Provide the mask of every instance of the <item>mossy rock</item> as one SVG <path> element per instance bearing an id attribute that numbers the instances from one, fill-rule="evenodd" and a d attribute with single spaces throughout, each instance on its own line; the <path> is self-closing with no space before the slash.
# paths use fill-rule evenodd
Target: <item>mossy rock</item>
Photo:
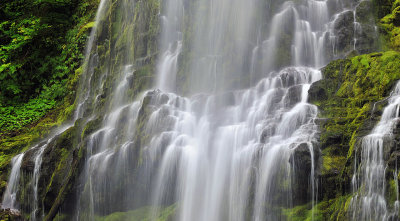
<path id="1" fill-rule="evenodd" d="M 135 210 L 124 212 L 116 212 L 111 214 L 104 217 L 98 217 L 94 220 L 99 221 L 147 221 L 154 220 L 153 218 L 157 221 L 170 221 L 174 220 L 176 206 L 173 205 L 162 209 L 161 208 L 159 214 L 155 217 L 153 217 L 152 216 L 151 211 L 152 213 L 152 209 L 151 207 L 147 207 L 141 208 Z"/>
<path id="2" fill-rule="evenodd" d="M 352 57 L 352 58 L 334 61 L 322 69 L 324 79 L 315 83 L 311 86 L 309 93 L 309 101 L 317 105 L 320 110 L 320 116 L 322 120 L 318 121 L 321 129 L 320 142 L 320 146 L 322 150 L 322 167 L 320 181 L 321 185 L 319 199 L 328 200 L 352 193 L 351 192 L 351 179 L 354 172 L 353 168 L 355 158 L 360 158 L 360 139 L 369 133 L 379 120 L 383 109 L 386 105 L 385 98 L 389 96 L 397 80 L 400 79 L 400 56 L 399 52 L 389 51 L 388 52 L 376 53 Z M 394 158 L 397 158 L 393 149 L 390 151 Z"/>
<path id="3" fill-rule="evenodd" d="M 320 221 L 332 220 L 339 221 L 344 221 L 349 220 L 348 214 L 349 214 L 348 210 L 350 206 L 351 195 L 347 195 L 345 196 L 340 196 L 334 199 L 319 201 L 313 208 L 311 204 L 306 204 L 302 205 L 289 209 L 283 209 L 284 213 L 288 220 L 293 221 L 313 221 L 311 220 Z"/>
<path id="4" fill-rule="evenodd" d="M 0 212 L 0 220 L 3 221 L 23 221 L 24 219 L 19 212 L 20 211 L 13 211 L 9 209 L 1 209 Z"/>

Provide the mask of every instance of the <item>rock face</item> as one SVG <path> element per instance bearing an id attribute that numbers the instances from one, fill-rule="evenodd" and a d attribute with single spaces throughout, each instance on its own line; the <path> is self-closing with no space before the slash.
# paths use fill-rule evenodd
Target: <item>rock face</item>
<path id="1" fill-rule="evenodd" d="M 24 220 L 19 211 L 15 210 L 7 209 L 1 209 L 0 212 L 0 218 L 1 220 L 10 221 L 22 221 Z"/>
<path id="2" fill-rule="evenodd" d="M 304 187 L 309 186 L 309 183 L 313 182 L 312 177 L 313 177 L 311 173 L 313 165 L 312 164 L 312 157 L 310 154 L 310 147 L 308 143 L 303 143 L 296 147 L 295 151 L 290 160 L 295 172 L 294 182 L 293 189 L 293 201 L 294 205 L 303 205 L 313 200 L 309 197 L 313 195 L 311 188 L 305 189 Z M 317 161 L 320 159 L 320 154 L 319 150 L 314 150 L 313 159 L 318 164 L 314 165 L 318 167 L 314 168 L 314 173 L 316 173 L 321 169 L 317 166 L 321 163 Z M 317 145 L 313 146 L 316 147 Z"/>
<path id="3" fill-rule="evenodd" d="M 79 154 L 80 151 L 84 151 L 78 144 L 80 140 L 79 136 L 80 126 L 78 120 L 75 125 L 60 135 L 56 136 L 49 143 L 41 143 L 27 152 L 24 156 L 21 168 L 22 175 L 20 183 L 18 198 L 22 214 L 26 213 L 26 211 L 32 211 L 34 207 L 38 212 L 29 215 L 32 217 L 34 216 L 41 217 L 39 211 L 43 211 L 45 214 L 49 214 L 57 210 L 68 194 L 70 194 L 74 184 L 81 169 L 82 159 L 82 154 Z M 69 208 L 65 207 L 66 211 Z"/>
<path id="4" fill-rule="evenodd" d="M 155 0 L 135 0 L 134 8 L 127 8 L 126 1 L 114 0 L 106 7 L 107 11 L 93 41 L 93 46 L 88 63 L 92 78 L 81 80 L 88 83 L 79 91 L 90 93 L 96 100 L 88 101 L 80 120 L 63 133 L 55 137 L 43 150 L 37 182 L 37 190 L 33 189 L 36 158 L 40 148 L 29 149 L 25 154 L 21 167 L 22 175 L 18 197 L 21 204 L 21 214 L 6 209 L 0 213 L 0 218 L 12 220 L 22 220 L 29 216 L 45 220 L 51 220 L 57 217 L 61 220 L 72 220 L 71 215 L 76 209 L 72 203 L 77 201 L 77 192 L 82 192 L 85 188 L 80 180 L 84 173 L 84 159 L 87 155 L 89 138 L 96 131 L 102 127 L 103 115 L 107 109 L 112 109 L 114 104 L 110 101 L 116 86 L 112 82 L 121 75 L 123 64 L 135 64 L 126 78 L 130 95 L 137 96 L 145 89 L 149 87 L 155 71 L 154 62 L 158 52 L 156 40 L 159 33 L 159 2 Z M 309 91 L 309 102 L 316 104 L 321 112 L 318 121 L 320 127 L 319 144 L 321 151 L 314 151 L 315 174 L 319 181 L 317 198 L 319 203 L 313 208 L 317 218 L 323 220 L 348 220 L 348 204 L 351 192 L 351 179 L 354 169 L 354 161 L 360 158 L 360 138 L 369 133 L 379 119 L 385 104 L 384 98 L 388 96 L 393 87 L 393 81 L 400 79 L 399 52 L 386 52 L 359 56 L 332 62 L 323 69 L 324 79 L 313 84 Z M 376 49 L 376 28 L 373 24 L 373 4 L 369 1 L 361 1 L 357 7 L 356 12 L 346 11 L 339 15 L 334 23 L 334 34 L 337 39 L 336 50 L 343 54 L 353 51 L 355 45 L 358 51 L 351 55 L 368 53 Z M 295 171 L 293 194 L 294 209 L 285 214 L 290 217 L 310 218 L 310 189 L 304 191 L 304 186 L 309 186 L 312 160 L 308 145 L 303 143 L 296 148 L 289 162 Z M 137 131 L 132 151 L 127 154 L 130 163 L 128 173 L 135 173 L 148 166 L 141 164 L 142 156 L 141 147 L 145 147 L 151 134 L 160 132 L 146 130 L 145 124 L 156 107 L 166 103 L 169 97 L 156 90 L 146 92 L 141 101 L 142 103 L 138 115 L 138 121 L 135 126 Z M 393 173 L 400 165 L 400 126 L 395 131 L 395 140 L 391 142 L 386 151 L 388 168 L 386 176 L 388 180 L 393 179 Z M 150 191 L 145 180 L 123 180 L 118 188 L 134 187 L 143 193 L 135 196 L 140 199 Z M 291 99 L 284 104 L 291 107 L 301 99 L 300 86 L 291 86 L 288 92 Z M 221 100 L 220 105 L 228 106 L 235 102 L 233 93 L 225 93 L 216 98 Z M 119 10 L 134 10 L 138 14 L 128 24 L 119 14 Z M 265 143 L 267 138 L 277 129 L 272 125 L 263 129 L 260 142 Z M 113 204 L 109 212 L 127 210 L 114 202 L 109 202 L 107 198 L 103 198 L 103 204 Z M 37 207 L 38 211 L 34 214 L 29 214 L 33 206 L 31 200 L 36 192 L 38 197 Z M 291 58 L 286 53 L 277 62 L 278 67 L 285 66 Z M 172 119 L 163 118 L 161 130 L 171 127 Z M 284 45 L 279 49 L 286 52 L 290 39 L 282 38 L 279 44 Z M 132 114 L 126 108 L 118 121 L 123 122 Z M 171 192 L 165 200 L 165 204 L 173 204 L 175 193 Z M 389 199 L 395 194 L 392 182 L 388 182 Z M 293 80 L 288 75 L 282 83 L 286 85 L 293 85 Z M 118 159 L 114 157 L 110 161 L 110 167 L 118 166 Z M 398 13 L 394 11 L 393 24 L 398 27 Z M 128 55 L 122 52 L 128 47 L 134 52 Z M 178 77 L 184 79 L 186 70 L 182 69 Z M 121 199 L 127 197 L 115 191 Z M 185 62 L 185 57 L 181 56 L 181 62 Z M 127 128 L 116 128 L 119 132 Z M 112 170 L 106 177 L 114 175 Z M 255 171 L 251 171 L 253 177 L 257 175 Z M 275 221 L 279 217 L 268 217 Z M 166 137 L 160 143 L 168 142 Z M 290 35 L 291 29 L 284 30 Z M 168 219 L 173 219 L 169 212 Z M 40 218 L 41 211 L 45 216 Z M 276 7 L 274 2 L 271 7 Z"/>
<path id="5" fill-rule="evenodd" d="M 340 55 L 342 52 L 345 56 L 351 52 L 355 52 L 357 54 L 364 54 L 373 52 L 378 50 L 378 28 L 375 24 L 374 10 L 372 1 L 359 1 L 356 6 L 354 11 L 346 11 L 338 15 L 333 25 L 334 34 L 336 39 L 335 51 L 336 49 Z"/>
<path id="6" fill-rule="evenodd" d="M 349 59 L 334 61 L 323 69 L 324 79 L 313 84 L 309 91 L 310 101 L 318 106 L 324 119 L 320 121 L 321 132 L 320 145 L 322 152 L 322 165 L 320 177 L 320 205 L 325 212 L 333 208 L 322 207 L 324 202 L 328 202 L 334 206 L 338 206 L 342 209 L 337 213 L 331 214 L 335 219 L 344 220 L 350 219 L 348 210 L 352 192 L 351 187 L 351 181 L 354 171 L 354 163 L 360 160 L 361 144 L 360 139 L 369 134 L 379 120 L 383 109 L 387 103 L 385 99 L 393 89 L 393 82 L 399 79 L 400 75 L 392 65 L 399 66 L 395 61 L 400 58 L 400 54 L 396 52 L 387 52 L 360 56 Z M 388 140 L 385 149 L 388 168 L 387 175 L 388 190 L 393 189 L 393 184 L 389 184 L 393 178 L 393 170 L 397 157 L 398 146 L 396 139 L 394 141 Z M 346 201 L 341 197 L 346 195 Z M 385 81 L 380 80 L 387 77 Z"/>
<path id="7" fill-rule="evenodd" d="M 356 8 L 355 16 L 355 20 L 358 22 L 355 26 L 356 40 L 355 44 L 359 54 L 364 54 L 373 52 L 378 50 L 377 38 L 379 33 L 378 27 L 376 26 L 375 21 L 374 10 L 374 6 L 372 1 L 361 1 Z"/>
<path id="8" fill-rule="evenodd" d="M 346 11 L 339 15 L 334 24 L 334 27 L 335 35 L 337 38 L 337 47 L 339 51 L 347 51 L 351 50 L 352 45 L 354 38 L 355 31 L 354 29 L 354 25 L 348 25 L 354 23 L 354 15 L 353 11 Z"/>
<path id="9" fill-rule="evenodd" d="M 83 68 L 91 78 L 81 78 L 82 87 L 77 89 L 77 94 L 85 94 L 97 100 L 86 100 L 84 105 L 77 107 L 82 101 L 78 99 L 75 102 L 77 108 L 81 110 L 77 121 L 65 131 L 55 136 L 50 134 L 51 139 L 41 142 L 27 150 L 21 164 L 21 175 L 17 194 L 20 210 L 19 216 L 12 216 L 12 211 L 4 211 L 4 217 L 15 217 L 8 220 L 25 220 L 29 217 L 34 220 L 52 220 L 57 216 L 59 220 L 71 220 L 70 215 L 76 210 L 77 194 L 81 189 L 80 179 L 84 172 L 84 159 L 87 155 L 87 144 L 89 135 L 100 128 L 105 110 L 112 108 L 111 97 L 116 96 L 112 92 L 115 86 L 112 82 L 121 74 L 121 63 L 132 64 L 134 67 L 126 77 L 131 94 L 136 96 L 151 84 L 154 68 L 154 63 L 157 53 L 157 38 L 159 31 L 159 21 L 158 17 L 159 3 L 155 0 L 148 1 L 136 0 L 134 4 L 123 0 L 107 1 L 103 8 L 105 11 L 101 23 L 92 39 L 92 49 Z M 130 10 L 135 11 L 136 16 L 131 18 L 122 18 L 118 16 L 121 10 Z M 137 167 L 138 158 L 131 158 L 132 168 Z M 127 46 L 134 52 L 129 57 L 124 53 Z M 139 145 L 143 138 L 139 136 L 135 145 Z M 141 155 L 136 152 L 129 154 L 136 157 Z M 120 211 L 124 208 L 117 208 L 113 211 Z M 140 185 L 136 181 L 131 185 Z M 142 120 L 148 120 L 144 115 Z M 119 121 L 125 121 L 122 117 Z"/>

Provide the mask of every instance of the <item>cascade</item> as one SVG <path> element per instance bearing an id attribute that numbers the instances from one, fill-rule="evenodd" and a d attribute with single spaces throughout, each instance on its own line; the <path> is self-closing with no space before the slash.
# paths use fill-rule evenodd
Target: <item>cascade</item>
<path id="1" fill-rule="evenodd" d="M 6 191 L 3 198 L 2 205 L 5 208 L 15 209 L 19 207 L 15 204 L 17 204 L 16 193 L 17 195 L 18 185 L 19 179 L 20 167 L 24 153 L 23 153 L 16 156 L 12 159 L 12 169 L 7 187 Z"/>
<path id="2" fill-rule="evenodd" d="M 362 138 L 361 143 L 361 162 L 355 161 L 355 169 L 352 181 L 352 187 L 355 195 L 352 199 L 352 218 L 355 220 L 397 220 L 399 211 L 399 200 L 398 193 L 393 205 L 389 205 L 385 197 L 386 191 L 386 180 L 385 178 L 387 166 L 388 150 L 391 146 L 390 144 L 393 140 L 393 132 L 398 123 L 400 115 L 399 113 L 400 97 L 400 83 L 398 83 L 388 100 L 388 105 L 384 110 L 380 121 L 374 128 L 370 134 Z M 397 167 L 393 175 L 393 179 L 397 181 Z M 396 192 L 398 192 L 398 186 L 396 186 Z"/>
<path id="3" fill-rule="evenodd" d="M 89 90 L 84 91 L 80 90 L 80 94 L 83 94 L 78 99 L 78 103 L 72 120 L 65 123 L 51 132 L 45 140 L 33 146 L 27 151 L 16 156 L 12 160 L 12 168 L 9 180 L 8 181 L 7 188 L 3 196 L 2 207 L 4 209 L 18 210 L 21 209 L 18 203 L 18 199 L 17 194 L 21 194 L 21 183 L 27 182 L 31 192 L 33 192 L 32 200 L 28 203 L 27 207 L 30 212 L 30 220 L 34 221 L 38 219 L 41 220 L 44 214 L 39 209 L 38 188 L 43 154 L 47 147 L 60 135 L 72 127 L 77 120 L 83 115 L 83 110 L 86 103 L 90 96 L 90 87 Z M 33 170 L 32 174 L 28 174 L 28 181 L 21 181 L 21 165 L 24 158 L 29 152 L 33 154 Z M 92 30 L 88 41 L 85 56 L 86 60 L 85 63 L 89 64 L 94 61 L 89 61 L 90 56 L 89 56 L 93 46 L 97 25 L 97 23 Z M 96 21 L 98 21 L 103 12 L 105 1 L 101 1 L 97 12 Z M 92 71 L 88 69 L 88 74 L 83 76 L 83 82 L 89 82 L 91 81 L 84 78 L 91 78 L 93 73 Z M 81 88 L 89 87 L 91 86 L 82 84 Z"/>
<path id="4" fill-rule="evenodd" d="M 53 140 L 53 139 L 67 130 L 73 125 L 70 124 L 66 124 L 53 132 L 49 139 L 34 146 L 30 148 L 27 152 L 34 152 L 34 166 L 33 173 L 28 175 L 30 180 L 28 188 L 33 192 L 33 200 L 29 203 L 28 207 L 31 212 L 31 220 L 36 220 L 36 217 L 41 213 L 38 209 L 38 191 L 39 179 L 43 153 L 46 148 Z M 21 191 L 19 188 L 19 182 L 21 182 L 21 165 L 24 157 L 27 153 L 23 153 L 16 156 L 12 159 L 12 168 L 7 188 L 4 194 L 2 204 L 2 208 L 9 208 L 13 210 L 18 210 L 19 208 L 17 198 L 17 194 Z"/>
<path id="5" fill-rule="evenodd" d="M 320 152 L 316 145 L 318 137 L 317 107 L 308 103 L 308 91 L 312 83 L 323 78 L 319 69 L 332 59 L 341 57 L 356 47 L 356 37 L 351 35 L 349 44 L 341 43 L 344 37 L 340 32 L 345 24 L 354 33 L 361 31 L 353 12 L 357 4 L 349 0 L 260 1 L 256 0 L 172 0 L 162 1 L 159 16 L 161 29 L 158 41 L 157 53 L 145 53 L 134 31 L 142 31 L 138 21 L 144 22 L 143 14 L 135 8 L 141 3 L 135 0 L 121 0 L 119 7 L 107 0 L 101 0 L 94 27 L 88 42 L 84 66 L 85 70 L 80 83 L 73 122 L 55 132 L 44 142 L 29 149 L 34 152 L 34 172 L 30 177 L 34 201 L 29 209 L 32 220 L 43 219 L 44 213 L 38 198 L 38 189 L 43 153 L 60 134 L 79 124 L 89 125 L 95 122 L 100 122 L 98 127 L 81 140 L 79 146 L 84 148 L 84 162 L 74 191 L 72 215 L 73 220 L 90 220 L 117 212 L 145 209 L 148 219 L 155 220 L 169 215 L 174 220 L 186 221 L 191 220 L 285 220 L 283 209 L 310 202 L 310 210 L 316 202 L 318 159 Z M 18 205 L 21 161 L 28 155 L 23 153 L 14 157 L 7 189 L 3 199 L 3 208 L 21 209 Z M 154 86 L 135 92 L 134 80 L 140 77 L 140 69 L 152 62 L 152 57 L 156 57 Z M 341 22 L 349 11 L 353 15 L 354 25 Z M 117 17 L 106 14 L 118 9 Z M 109 21 L 116 23 L 108 33 Z M 104 45 L 110 46 L 108 53 L 104 52 Z"/>

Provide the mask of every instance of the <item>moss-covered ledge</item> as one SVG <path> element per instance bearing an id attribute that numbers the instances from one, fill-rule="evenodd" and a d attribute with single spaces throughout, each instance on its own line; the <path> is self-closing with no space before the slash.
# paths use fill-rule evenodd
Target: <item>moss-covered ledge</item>
<path id="1" fill-rule="evenodd" d="M 386 103 L 384 98 L 388 97 L 396 82 L 400 77 L 400 52 L 389 51 L 388 52 L 376 53 L 358 56 L 346 59 L 338 60 L 332 62 L 322 69 L 323 75 L 323 80 L 317 82 L 312 85 L 309 92 L 309 102 L 313 103 L 319 107 L 321 120 L 319 121 L 321 130 L 320 141 L 320 145 L 322 152 L 322 162 L 320 182 L 319 200 L 323 203 L 327 203 L 327 208 L 339 202 L 343 204 L 340 208 L 347 210 L 348 202 L 342 198 L 351 194 L 351 182 L 355 152 L 359 143 L 359 139 L 369 133 L 380 118 L 382 110 Z M 342 215 L 329 218 L 341 220 L 346 219 L 346 213 L 341 212 L 336 213 Z M 317 205 L 316 212 L 320 211 Z"/>

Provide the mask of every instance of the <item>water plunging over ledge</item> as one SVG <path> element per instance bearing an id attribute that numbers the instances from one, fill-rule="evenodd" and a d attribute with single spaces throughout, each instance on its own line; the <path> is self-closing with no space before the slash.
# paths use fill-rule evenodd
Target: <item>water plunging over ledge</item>
<path id="1" fill-rule="evenodd" d="M 400 113 L 400 81 L 392 92 L 388 100 L 388 105 L 384 110 L 380 121 L 374 128 L 370 134 L 362 138 L 361 143 L 361 162 L 355 161 L 355 170 L 352 181 L 352 185 L 355 195 L 352 199 L 352 216 L 353 220 L 396 220 L 398 217 L 400 203 L 398 193 L 394 205 L 389 205 L 385 198 L 386 190 L 385 178 L 386 172 L 386 165 L 388 149 L 392 146 L 390 144 L 393 140 L 393 132 L 399 121 Z M 397 168 L 393 175 L 393 179 L 397 180 L 398 173 Z M 396 185 L 396 192 L 398 192 L 398 186 Z"/>
<path id="2" fill-rule="evenodd" d="M 320 154 L 316 144 L 318 136 L 318 128 L 315 121 L 318 113 L 317 107 L 307 103 L 308 91 L 312 83 L 322 78 L 320 68 L 330 61 L 354 49 L 356 36 L 347 47 L 337 44 L 342 40 L 338 32 L 338 21 L 353 13 L 355 5 L 351 0 L 264 1 L 222 0 L 168 0 L 161 3 L 160 19 L 161 29 L 154 87 L 136 96 L 132 95 L 132 82 L 140 66 L 136 56 L 134 32 L 135 22 L 141 18 L 135 8 L 138 2 L 133 0 L 123 0 L 119 10 L 119 28 L 115 34 L 122 43 L 110 49 L 116 64 L 100 63 L 102 55 L 97 43 L 110 40 L 103 36 L 109 20 L 106 13 L 114 9 L 110 1 L 102 0 L 89 42 L 85 60 L 85 72 L 81 80 L 74 121 L 80 119 L 86 123 L 100 119 L 100 126 L 81 140 L 80 145 L 85 147 L 84 164 L 77 184 L 74 215 L 74 220 L 90 220 L 116 212 L 147 208 L 148 218 L 154 220 L 166 215 L 166 210 L 173 210 L 173 220 L 187 221 L 250 220 L 284 220 L 283 209 L 310 202 L 310 210 L 316 202 L 316 184 L 317 160 Z M 34 201 L 30 210 L 32 220 L 43 218 L 43 211 L 39 211 L 38 188 L 43 151 L 59 134 L 68 129 L 70 125 L 55 136 L 30 149 L 35 152 L 35 165 L 31 180 Z M 17 199 L 21 162 L 27 156 L 23 153 L 13 158 L 11 174 L 2 207 L 19 209 Z M 104 112 L 95 113 L 103 96 L 107 105 Z M 358 29 L 359 25 L 347 24 L 353 28 Z"/>

